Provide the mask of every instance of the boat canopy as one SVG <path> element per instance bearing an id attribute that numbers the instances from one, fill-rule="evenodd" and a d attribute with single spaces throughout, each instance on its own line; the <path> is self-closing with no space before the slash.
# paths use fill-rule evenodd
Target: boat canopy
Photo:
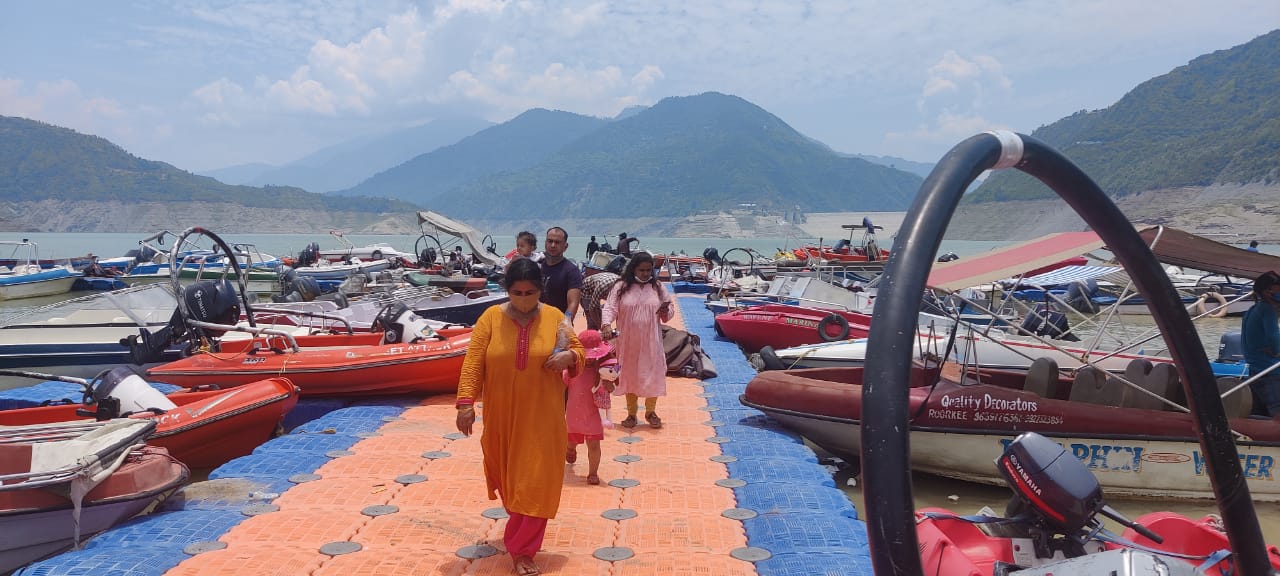
<path id="1" fill-rule="evenodd" d="M 1102 278 L 1114 282 L 1118 279 L 1128 280 L 1122 267 L 1097 265 L 1070 265 L 1030 277 L 1019 279 L 1013 278 L 1007 279 L 1007 283 L 1017 282 L 1023 286 L 1042 287 L 1055 286 Z"/>
<path id="2" fill-rule="evenodd" d="M 1103 246 L 1101 239 L 1092 231 L 1049 234 L 1036 239 L 996 249 L 977 257 L 936 264 L 932 268 L 927 284 L 931 288 L 953 292 L 961 289 L 1015 277 L 1029 270 L 1036 270 L 1091 251 Z"/>
<path id="3" fill-rule="evenodd" d="M 447 217 L 431 211 L 418 211 L 418 224 L 425 230 L 424 224 L 428 224 L 436 230 L 447 233 L 461 239 L 467 246 L 469 250 L 478 261 L 490 265 L 502 265 L 502 258 L 498 255 L 483 249 L 482 243 L 483 237 L 474 228 Z"/>
<path id="4" fill-rule="evenodd" d="M 1230 276 L 1254 279 L 1268 271 L 1280 271 L 1280 257 L 1239 248 L 1181 230 L 1162 226 L 1153 226 L 1139 231 L 1141 236 L 1161 262 L 1186 268 Z"/>

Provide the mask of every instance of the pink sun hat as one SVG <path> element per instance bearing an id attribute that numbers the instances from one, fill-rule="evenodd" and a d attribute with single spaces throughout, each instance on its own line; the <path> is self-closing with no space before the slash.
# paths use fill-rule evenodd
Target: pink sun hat
<path id="1" fill-rule="evenodd" d="M 587 329 L 583 331 L 578 335 L 579 339 L 585 350 L 586 358 L 592 360 L 603 358 L 613 352 L 613 348 L 609 343 L 605 342 L 599 331 Z"/>

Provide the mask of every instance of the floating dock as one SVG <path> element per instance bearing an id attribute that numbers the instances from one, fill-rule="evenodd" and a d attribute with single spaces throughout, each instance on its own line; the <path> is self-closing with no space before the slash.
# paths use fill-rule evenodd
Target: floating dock
<path id="1" fill-rule="evenodd" d="M 304 399 L 291 417 L 296 428 L 211 472 L 208 481 L 191 484 L 169 498 L 157 511 L 100 534 L 76 549 L 25 567 L 15 574 L 23 576 L 83 575 L 194 576 L 221 574 L 286 575 L 482 575 L 515 573 L 501 542 L 506 515 L 499 502 L 487 500 L 478 434 L 468 439 L 456 431 L 453 395 L 421 398 L 375 398 L 352 403 Z M 717 338 L 702 296 L 680 295 L 676 324 L 699 336 L 719 375 L 707 380 L 668 377 L 668 395 L 658 401 L 665 427 L 608 428 L 602 446 L 601 485 L 587 485 L 585 449 L 575 464 L 566 464 L 563 496 L 557 517 L 549 522 L 543 549 L 535 558 L 544 574 L 613 576 L 628 575 L 872 575 L 865 528 L 850 501 L 801 439 L 737 400 L 755 373 L 734 343 Z M 614 422 L 621 420 L 622 402 L 614 402 Z"/>

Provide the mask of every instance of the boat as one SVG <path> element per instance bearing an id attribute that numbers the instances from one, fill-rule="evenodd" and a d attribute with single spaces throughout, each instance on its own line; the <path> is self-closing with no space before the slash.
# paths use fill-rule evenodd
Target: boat
<path id="1" fill-rule="evenodd" d="M 1014 494 L 1003 517 L 986 507 L 975 515 L 960 515 L 945 508 L 929 507 L 915 513 L 921 558 L 929 576 L 1019 573 L 1038 574 L 1183 574 L 1227 576 L 1234 573 L 1230 545 L 1220 517 L 1212 515 L 1197 519 L 1167 512 L 1152 512 L 1131 520 L 1106 504 L 1106 490 L 1091 473 L 1054 440 L 1035 433 L 1025 433 L 1012 440 L 995 461 L 995 468 Z M 1267 556 L 1272 569 L 1280 569 L 1280 549 L 1268 545 Z M 1125 529 L 1120 535 L 1106 528 L 1099 517 L 1106 517 Z"/>
<path id="2" fill-rule="evenodd" d="M 1211 487 L 1204 475 L 1203 460 L 1190 414 L 1172 409 L 1185 403 L 1171 363 L 1157 366 L 1140 359 L 1123 377 L 1169 401 L 1170 405 L 1089 368 L 1078 372 L 1074 379 L 1060 373 L 1050 360 L 1042 360 L 1029 372 L 966 368 L 954 363 L 929 373 L 921 366 L 912 371 L 908 405 L 912 469 L 941 476 L 985 484 L 1000 485 L 1002 480 L 990 463 L 1010 440 L 1026 430 L 1041 433 L 1064 445 L 1096 475 L 1109 494 L 1146 498 L 1212 498 Z M 841 458 L 856 459 L 861 451 L 862 394 L 865 372 L 859 368 L 764 371 L 751 380 L 740 400 L 744 405 L 760 410 Z M 1280 427 L 1274 421 L 1249 418 L 1251 393 L 1244 387 L 1224 400 L 1234 411 L 1230 429 L 1248 439 L 1237 442 L 1252 496 L 1259 501 L 1280 501 L 1280 488 L 1274 480 L 1280 460 Z M 1223 380 L 1224 389 L 1234 388 L 1239 378 Z"/>
<path id="3" fill-rule="evenodd" d="M 61 266 L 45 269 L 40 264 L 37 244 L 26 240 L 20 241 L 0 241 L 0 247 L 13 246 L 11 259 L 15 260 L 14 265 L 0 268 L 0 300 L 11 300 L 64 294 L 70 291 L 77 279 L 81 278 L 82 274 L 73 270 L 68 266 Z"/>
<path id="4" fill-rule="evenodd" d="M 167 326 L 155 331 L 143 330 L 126 341 L 135 363 L 155 362 L 155 354 L 176 344 L 184 349 L 185 357 L 149 368 L 146 373 L 149 380 L 187 387 L 218 385 L 224 387 L 238 386 L 273 376 L 289 377 L 305 396 L 340 396 L 444 392 L 455 391 L 470 338 L 469 328 L 437 332 L 402 303 L 395 303 L 380 313 L 380 333 L 305 335 L 295 336 L 294 331 L 259 326 L 243 289 L 243 278 L 235 271 L 241 286 L 234 286 L 230 280 L 205 281 L 179 288 L 178 311 Z M 225 249 L 222 239 L 206 229 L 196 227 L 185 230 L 181 236 L 201 235 Z M 252 337 L 228 338 L 228 333 Z M 238 323 L 243 310 L 245 321 Z"/>
<path id="5" fill-rule="evenodd" d="M 322 257 L 318 243 L 313 242 L 301 251 L 297 258 L 285 262 L 297 276 L 309 277 L 318 280 L 339 281 L 344 280 L 354 275 L 371 275 L 387 270 L 399 265 L 398 257 L 394 262 L 389 258 L 382 258 L 374 260 L 362 260 L 358 258 L 351 258 L 341 261 L 331 261 Z"/>
<path id="6" fill-rule="evenodd" d="M 369 244 L 358 248 L 340 231 L 332 230 L 328 233 L 340 242 L 343 246 L 337 249 L 319 250 L 318 254 L 320 258 L 333 262 L 344 262 L 356 259 L 363 261 L 375 261 L 385 259 L 400 259 L 402 264 L 407 264 L 416 260 L 416 255 L 398 250 L 386 243 L 379 243 Z"/>
<path id="7" fill-rule="evenodd" d="M 0 546 L 0 573 L 7 573 L 29 563 L 77 545 L 80 541 L 145 511 L 185 482 L 189 475 L 189 469 L 161 448 L 142 445 L 142 439 L 156 427 L 155 421 L 124 418 L 100 422 L 62 423 L 0 428 Z"/>
<path id="8" fill-rule="evenodd" d="M 793 250 L 796 257 L 802 260 L 814 261 L 820 263 L 858 264 L 880 269 L 889 256 L 889 251 L 880 248 L 875 239 L 875 231 L 884 227 L 874 225 L 869 217 L 864 217 L 862 224 L 845 224 L 840 227 L 850 232 L 849 239 L 842 239 L 833 246 L 815 245 L 806 245 Z M 855 244 L 854 237 L 858 231 L 862 231 L 862 238 Z"/>
<path id="9" fill-rule="evenodd" d="M 139 241 L 140 248 L 129 252 L 125 256 L 99 262 L 105 268 L 125 266 L 127 271 L 117 279 L 131 286 L 141 284 L 170 282 L 174 275 L 170 262 L 180 262 L 178 277 L 184 284 L 226 275 L 228 271 L 225 253 L 204 246 L 189 238 L 181 240 L 171 231 L 163 230 Z M 247 290 L 260 294 L 270 294 L 278 292 L 281 284 L 279 270 L 283 262 L 280 258 L 260 252 L 254 244 L 236 243 L 228 248 L 235 259 L 247 282 Z M 175 243 L 167 252 L 163 247 L 167 239 Z"/>
<path id="10" fill-rule="evenodd" d="M 860 460 L 869 550 L 876 575 L 926 575 L 922 552 L 952 550 L 976 563 L 987 562 L 994 573 L 1035 575 L 1060 574 L 1197 574 L 1195 563 L 1207 563 L 1201 569 L 1213 569 L 1222 558 L 1168 557 L 1168 551 L 1141 547 L 1089 553 L 1081 539 L 1102 534 L 1090 520 L 1102 504 L 1101 491 L 1081 480 L 1089 472 L 1051 439 L 1044 450 L 1016 452 L 999 462 L 1035 514 L 1044 513 L 1060 536 L 1052 541 L 1066 547 L 1061 556 L 1050 553 L 1045 564 L 1027 569 L 1017 565 L 993 565 L 999 550 L 963 550 L 936 539 L 918 536 L 919 518 L 913 512 L 911 461 L 915 454 L 911 440 L 912 352 L 920 308 L 918 295 L 926 288 L 935 256 L 952 215 L 974 179 L 985 171 L 1015 168 L 1043 182 L 1078 212 L 1088 227 L 1096 232 L 1134 281 L 1137 291 L 1146 297 L 1190 409 L 1187 444 L 1198 445 L 1200 477 L 1215 499 L 1229 547 L 1232 574 L 1262 575 L 1276 572 L 1261 532 L 1246 471 L 1250 444 L 1237 445 L 1233 430 L 1240 422 L 1229 419 L 1204 348 L 1163 267 L 1131 224 L 1099 186 L 1059 152 L 1035 138 L 1002 130 L 972 136 L 948 151 L 925 180 L 897 235 L 894 254 L 885 269 L 884 285 L 894 287 L 876 300 L 863 380 Z M 932 573 L 982 574 L 957 560 L 942 561 L 930 554 Z M 1054 485 L 1037 474 L 1040 470 L 1064 471 L 1067 479 Z M 1098 407 L 1116 416 L 1135 414 L 1137 409 Z M 1101 447 L 1099 454 L 1104 460 L 1114 452 Z M 1156 452 L 1154 460 L 1164 465 L 1166 458 Z"/>
<path id="11" fill-rule="evenodd" d="M 250 452 L 274 436 L 284 417 L 298 402 L 298 390 L 288 378 L 270 377 L 225 390 L 220 388 L 183 390 L 166 395 L 160 393 L 149 385 L 128 366 L 119 366 L 92 380 L 77 379 L 37 373 L 23 373 L 30 378 L 71 382 L 85 387 L 82 403 L 52 405 L 0 411 L 0 427 L 111 420 L 122 416 L 156 421 L 156 427 L 146 438 L 147 444 L 164 448 L 174 457 L 193 469 L 210 469 Z"/>
<path id="12" fill-rule="evenodd" d="M 465 252 L 472 259 L 474 264 L 485 270 L 485 275 L 502 270 L 506 263 L 505 258 L 496 253 L 496 242 L 488 235 L 482 235 L 473 227 L 435 212 L 427 210 L 417 212 L 421 234 L 419 241 L 415 243 L 415 251 L 421 255 L 432 242 L 438 249 L 437 257 L 444 258 L 455 243 L 448 240 L 441 242 L 440 237 L 446 235 L 456 240 L 456 245 L 465 246 Z M 419 256 L 419 267 L 426 267 L 427 261 Z"/>
<path id="13" fill-rule="evenodd" d="M 851 338 L 865 338 L 869 330 L 870 316 L 861 313 L 783 304 L 764 304 L 726 312 L 715 316 L 714 323 L 717 334 L 735 342 L 748 354 L 757 352 L 765 346 L 784 348 L 819 342 L 841 341 Z"/>
<path id="14" fill-rule="evenodd" d="M 119 343 L 122 339 L 137 335 L 140 328 L 158 329 L 166 325 L 174 315 L 177 304 L 169 285 L 151 284 L 108 292 L 95 293 L 27 310 L 6 318 L 0 325 L 0 369 L 33 371 L 80 378 L 91 378 L 108 368 L 130 362 L 129 349 Z M 0 389 L 29 385 L 29 379 L 0 375 Z M 155 362 L 177 360 L 181 352 L 174 347 L 159 351 Z"/>

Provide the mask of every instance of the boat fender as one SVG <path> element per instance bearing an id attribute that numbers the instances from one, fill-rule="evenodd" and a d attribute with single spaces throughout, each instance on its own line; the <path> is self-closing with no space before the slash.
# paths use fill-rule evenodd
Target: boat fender
<path id="1" fill-rule="evenodd" d="M 760 349 L 759 354 L 760 359 L 763 365 L 763 370 L 784 370 L 786 367 L 771 346 L 765 346 Z"/>
<path id="2" fill-rule="evenodd" d="M 817 330 L 822 341 L 828 342 L 841 341 L 849 338 L 850 327 L 847 319 L 839 314 L 831 313 L 818 322 Z M 837 333 L 832 334 L 829 328 L 834 324 L 837 328 Z"/>
<path id="3" fill-rule="evenodd" d="M 1221 294 L 1215 291 L 1204 294 L 1196 300 L 1196 316 L 1207 316 L 1213 318 L 1221 318 L 1226 316 L 1227 312 L 1227 302 L 1225 297 Z M 1208 299 L 1212 299 L 1217 302 L 1217 306 L 1210 312 L 1205 304 Z"/>

